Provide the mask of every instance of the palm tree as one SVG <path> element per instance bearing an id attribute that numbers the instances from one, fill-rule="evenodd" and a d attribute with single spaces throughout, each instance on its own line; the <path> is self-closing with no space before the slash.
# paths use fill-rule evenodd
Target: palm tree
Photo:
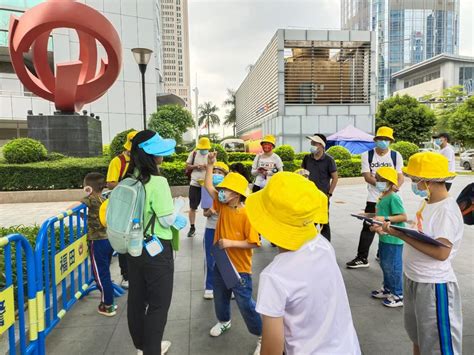
<path id="1" fill-rule="evenodd" d="M 217 106 L 216 106 L 211 102 L 205 102 L 205 103 L 199 106 L 199 116 L 198 125 L 202 125 L 205 121 L 208 129 L 208 135 L 210 138 L 210 130 L 211 126 L 218 125 L 220 124 L 220 120 L 219 116 L 215 113 L 219 110 Z"/>
<path id="2" fill-rule="evenodd" d="M 227 106 L 231 108 L 230 110 L 225 117 L 224 125 L 233 127 L 233 132 L 234 138 L 236 135 L 236 93 L 235 91 L 231 89 L 227 89 L 228 98 L 223 102 L 224 106 Z"/>

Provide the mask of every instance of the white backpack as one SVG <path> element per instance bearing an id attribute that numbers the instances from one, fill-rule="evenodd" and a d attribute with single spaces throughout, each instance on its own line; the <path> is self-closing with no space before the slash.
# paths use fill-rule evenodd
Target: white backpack
<path id="1" fill-rule="evenodd" d="M 123 254 L 127 253 L 128 245 L 134 219 L 139 219 L 143 234 L 144 213 L 145 199 L 146 197 L 144 185 L 138 180 L 131 178 L 125 178 L 113 189 L 109 196 L 109 201 L 106 214 L 107 228 L 107 235 L 113 249 L 119 253 Z"/>

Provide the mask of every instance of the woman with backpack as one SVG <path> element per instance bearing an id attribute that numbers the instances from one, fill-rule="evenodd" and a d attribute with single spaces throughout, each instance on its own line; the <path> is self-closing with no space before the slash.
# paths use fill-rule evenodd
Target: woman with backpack
<path id="1" fill-rule="evenodd" d="M 127 254 L 129 273 L 128 312 L 127 316 L 130 334 L 139 354 L 151 355 L 166 354 L 172 342 L 162 340 L 172 296 L 174 268 L 173 250 L 172 246 L 173 234 L 185 227 L 187 222 L 185 217 L 176 213 L 170 188 L 166 179 L 159 172 L 159 166 L 162 162 L 164 156 L 168 156 L 174 153 L 176 144 L 174 140 L 161 138 L 155 131 L 145 130 L 138 133 L 133 139 L 130 163 L 127 175 L 138 180 L 144 185 L 146 193 L 144 212 L 144 244 L 141 255 L 136 257 Z"/>

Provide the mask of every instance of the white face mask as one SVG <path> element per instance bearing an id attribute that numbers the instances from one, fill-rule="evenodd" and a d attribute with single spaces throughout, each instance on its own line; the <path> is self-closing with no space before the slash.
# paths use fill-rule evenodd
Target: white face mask
<path id="1" fill-rule="evenodd" d="M 313 154 L 317 154 L 319 152 L 319 148 L 315 146 L 311 146 L 310 148 L 310 152 Z"/>

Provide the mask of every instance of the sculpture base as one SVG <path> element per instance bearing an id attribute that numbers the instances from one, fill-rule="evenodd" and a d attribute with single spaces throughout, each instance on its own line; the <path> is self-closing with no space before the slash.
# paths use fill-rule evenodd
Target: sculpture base
<path id="1" fill-rule="evenodd" d="M 57 152 L 68 156 L 79 157 L 90 157 L 102 155 L 102 140 L 101 121 L 88 115 L 70 114 L 65 114 L 62 113 L 53 115 L 27 115 L 28 133 L 28 137 L 34 139 L 41 141 L 49 152 Z"/>

